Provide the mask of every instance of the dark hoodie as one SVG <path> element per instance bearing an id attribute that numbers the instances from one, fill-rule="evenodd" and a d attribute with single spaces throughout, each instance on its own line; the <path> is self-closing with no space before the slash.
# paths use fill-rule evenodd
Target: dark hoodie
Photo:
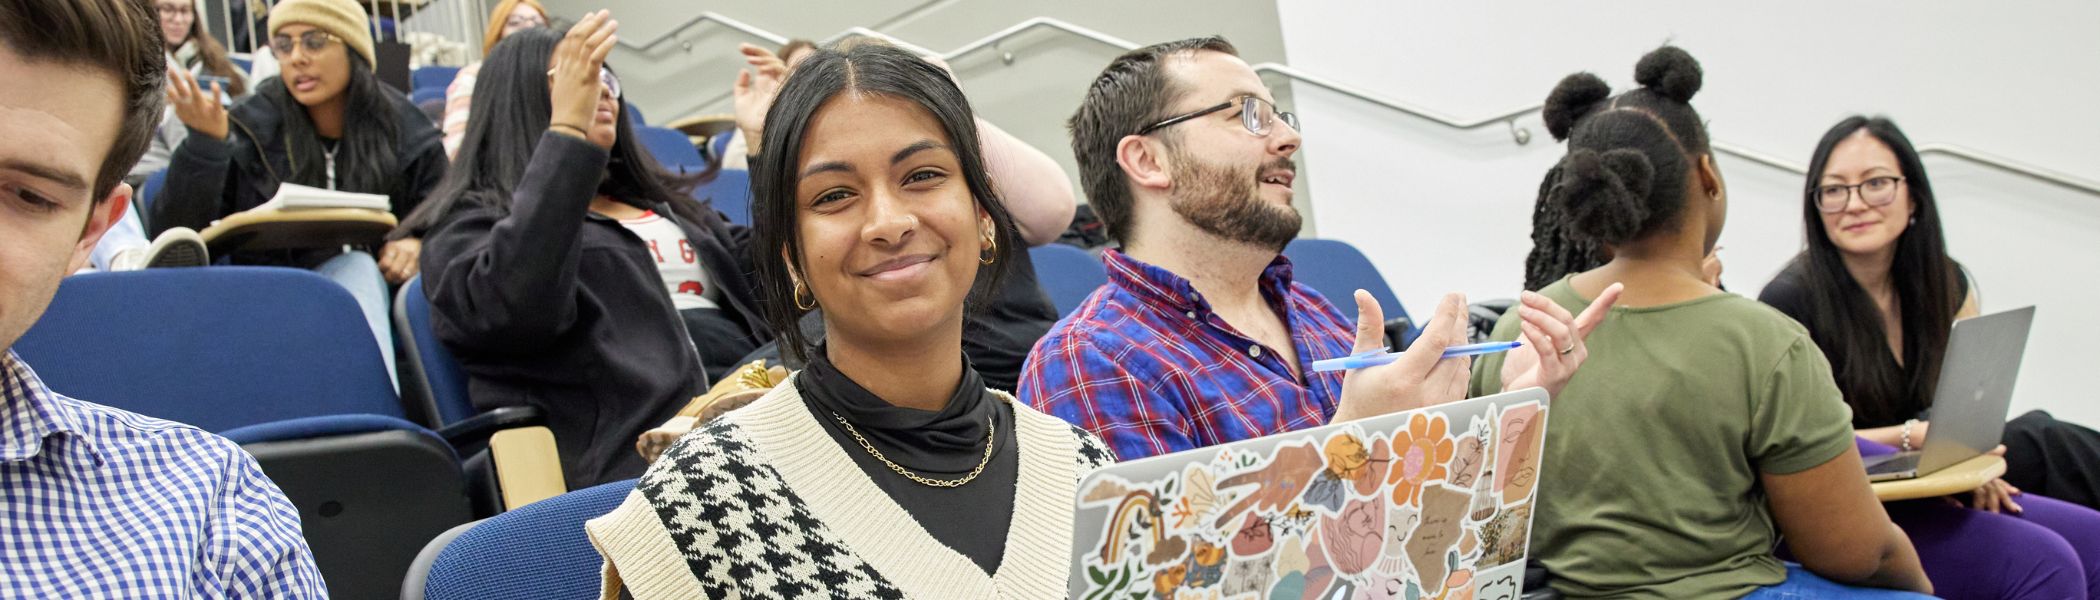
<path id="1" fill-rule="evenodd" d="M 648 465 L 634 449 L 639 434 L 666 421 L 709 386 L 697 352 L 688 335 L 646 242 L 617 221 L 588 211 L 610 153 L 582 139 L 543 132 L 507 207 L 457 206 L 432 226 L 419 259 L 434 330 L 470 376 L 469 396 L 479 409 L 520 405 L 539 407 L 555 437 L 569 490 L 639 476 Z M 772 339 L 759 314 L 756 292 L 748 281 L 750 228 L 730 224 L 707 204 L 691 201 L 644 205 L 678 225 L 723 293 L 722 313 L 741 327 L 751 346 Z"/>
<path id="2" fill-rule="evenodd" d="M 272 198 L 294 169 L 284 136 L 285 110 L 303 110 L 277 77 L 258 83 L 256 95 L 236 106 L 229 115 L 229 136 L 223 141 L 192 132 L 172 154 L 165 184 L 150 207 L 147 224 L 154 234 L 178 226 L 201 230 L 220 218 L 259 206 Z M 447 165 L 440 133 L 406 97 L 389 87 L 380 86 L 396 118 L 398 170 L 401 174 L 387 191 L 395 217 L 404 219 L 440 179 Z M 234 264 L 288 266 L 308 269 L 340 253 L 337 249 L 249 252 L 231 255 Z M 387 238 L 421 237 L 422 231 L 395 230 Z M 324 182 L 310 182 L 317 188 Z"/>

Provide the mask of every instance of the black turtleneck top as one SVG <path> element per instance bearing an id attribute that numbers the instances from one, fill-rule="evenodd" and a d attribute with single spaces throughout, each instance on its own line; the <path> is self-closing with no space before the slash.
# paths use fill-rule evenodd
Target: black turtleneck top
<path id="1" fill-rule="evenodd" d="M 1001 562 L 1013 513 L 1018 474 L 1013 407 L 991 391 L 965 357 L 962 377 L 953 396 L 942 410 L 930 411 L 893 406 L 838 371 L 821 346 L 798 377 L 797 389 L 824 428 L 876 485 L 910 514 L 933 537 L 978 564 L 987 573 L 996 573 Z M 940 488 L 919 483 L 900 475 L 870 453 L 838 422 L 841 417 L 890 461 L 924 478 L 953 481 L 966 475 L 985 459 L 988 423 L 995 431 L 993 456 L 979 477 L 960 487 Z"/>

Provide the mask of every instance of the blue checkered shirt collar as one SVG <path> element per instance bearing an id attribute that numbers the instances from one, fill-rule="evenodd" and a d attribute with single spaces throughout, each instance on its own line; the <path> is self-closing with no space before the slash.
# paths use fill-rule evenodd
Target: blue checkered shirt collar
<path id="1" fill-rule="evenodd" d="M 28 365 L 9 348 L 0 358 L 0 462 L 22 462 L 36 457 L 44 450 L 45 440 L 55 438 L 77 444 L 99 463 L 100 458 L 86 434 L 76 407 L 48 388 Z"/>

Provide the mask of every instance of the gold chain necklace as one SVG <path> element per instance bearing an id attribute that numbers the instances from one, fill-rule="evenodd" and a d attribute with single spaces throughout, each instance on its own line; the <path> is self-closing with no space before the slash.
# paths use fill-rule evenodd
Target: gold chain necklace
<path id="1" fill-rule="evenodd" d="M 911 480 L 924 485 L 943 488 L 955 488 L 967 484 L 979 476 L 987 466 L 993 454 L 996 438 L 996 422 L 988 415 L 987 422 L 988 431 L 985 443 L 986 447 L 985 453 L 977 466 L 966 475 L 958 479 L 942 480 L 925 477 L 912 472 L 889 459 L 860 434 L 844 417 L 834 411 L 832 415 L 860 445 L 866 451 L 885 464 L 893 471 Z"/>

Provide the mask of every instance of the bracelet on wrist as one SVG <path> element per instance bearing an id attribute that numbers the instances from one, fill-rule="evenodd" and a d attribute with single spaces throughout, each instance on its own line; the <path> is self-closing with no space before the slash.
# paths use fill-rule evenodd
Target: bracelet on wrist
<path id="1" fill-rule="evenodd" d="M 550 123 L 549 130 L 566 130 L 575 134 L 579 137 L 587 137 L 587 129 L 576 125 L 565 123 L 558 123 Z"/>

